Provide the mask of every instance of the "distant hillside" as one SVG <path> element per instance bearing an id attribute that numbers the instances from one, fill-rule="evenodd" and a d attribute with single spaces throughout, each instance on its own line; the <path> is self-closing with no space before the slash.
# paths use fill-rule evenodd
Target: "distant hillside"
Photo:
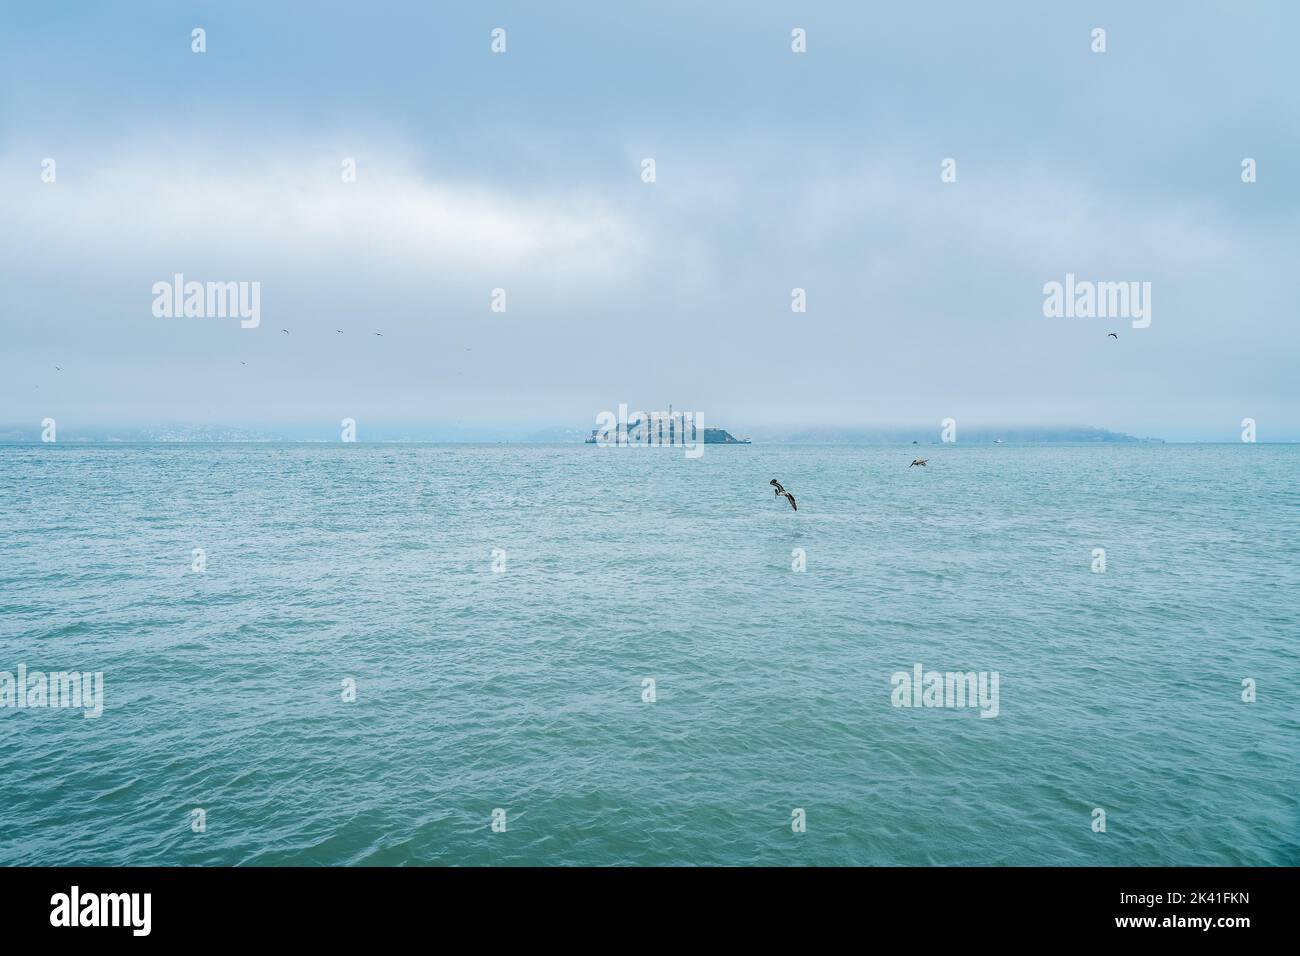
<path id="1" fill-rule="evenodd" d="M 836 427 L 793 429 L 754 428 L 742 430 L 757 442 L 882 444 L 941 444 L 941 433 L 937 426 L 911 428 L 889 427 Z M 961 444 L 1026 443 L 1119 443 L 1162 442 L 1161 439 L 1141 438 L 1105 429 L 1086 426 L 1043 426 L 994 428 L 958 425 L 957 438 Z"/>
<path id="2" fill-rule="evenodd" d="M 339 442 L 340 429 L 329 424 L 246 427 L 214 425 L 139 427 L 78 426 L 75 422 L 59 421 L 57 437 L 60 442 L 240 442 L 260 441 Z M 462 442 L 581 443 L 590 436 L 590 431 L 561 426 L 551 427 L 465 424 L 385 425 L 359 421 L 357 428 L 358 442 Z M 730 428 L 730 434 L 762 443 L 941 444 L 939 427 L 832 427 L 786 428 L 760 426 L 751 428 Z M 961 444 L 1024 443 L 1121 443 L 1162 442 L 1162 439 L 1142 438 L 1098 428 L 1082 426 L 1039 426 L 996 429 L 958 426 L 957 438 Z M 40 426 L 0 426 L 0 442 L 41 442 Z M 708 428 L 705 441 L 711 443 L 728 441 L 727 430 Z"/>

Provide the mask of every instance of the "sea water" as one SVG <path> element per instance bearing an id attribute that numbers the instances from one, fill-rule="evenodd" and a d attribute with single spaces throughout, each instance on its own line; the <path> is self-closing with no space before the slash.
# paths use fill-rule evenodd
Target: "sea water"
<path id="1" fill-rule="evenodd" d="M 0 706 L 0 864 L 1139 864 L 1300 864 L 1300 447 L 1272 445 L 920 446 L 709 446 L 698 461 L 673 450 L 572 445 L 60 444 L 0 446 L 0 671 L 102 673 L 102 714 L 55 706 Z M 897 675 L 930 672 L 997 676 L 997 714 L 977 706 L 899 706 Z M 767 483 L 775 477 L 797 498 L 797 513 Z"/>

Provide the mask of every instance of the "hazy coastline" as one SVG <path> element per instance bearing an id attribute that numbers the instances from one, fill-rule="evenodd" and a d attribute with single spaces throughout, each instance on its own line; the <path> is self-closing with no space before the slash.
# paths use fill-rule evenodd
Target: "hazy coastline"
<path id="1" fill-rule="evenodd" d="M 160 443 L 339 442 L 339 429 L 331 424 L 312 424 L 253 426 L 228 425 L 84 426 L 60 422 L 57 440 L 61 443 Z M 1145 429 L 1138 434 L 1093 426 L 1040 425 L 1007 427 L 973 426 L 960 428 L 956 443 L 965 445 L 1008 444 L 1107 444 L 1240 443 L 1240 429 L 1216 426 L 1181 426 L 1167 430 Z M 519 424 L 371 424 L 359 423 L 355 440 L 360 443 L 460 443 L 581 444 L 591 434 L 588 428 Z M 749 438 L 756 444 L 944 445 L 939 426 L 726 426 L 738 438 Z M 42 443 L 42 429 L 38 426 L 0 425 L 0 444 Z M 1259 443 L 1289 443 L 1298 439 L 1291 431 L 1271 436 L 1259 435 Z"/>

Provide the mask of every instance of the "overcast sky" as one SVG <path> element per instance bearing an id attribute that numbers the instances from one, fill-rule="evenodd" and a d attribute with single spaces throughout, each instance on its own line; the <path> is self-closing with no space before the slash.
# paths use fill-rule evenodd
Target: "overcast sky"
<path id="1" fill-rule="evenodd" d="M 525 422 L 592 427 L 597 412 L 619 406 L 700 410 L 708 423 L 839 424 L 1086 424 L 1147 433 L 1237 435 L 1242 417 L 1256 418 L 1261 438 L 1300 437 L 1300 189 L 1300 5 L 1285 2 L 1123 3 L 597 2 L 272 4 L 223 0 L 211 3 L 27 4 L 6 9 L 0 51 L 0 425 L 73 424 L 380 422 Z M 236 319 L 154 317 L 152 285 L 178 273 L 195 280 L 260 282 L 261 326 L 243 330 Z M 1045 318 L 1043 286 L 1072 273 L 1084 280 L 1151 282 L 1151 326 L 1110 318 Z M 793 28 L 806 29 L 807 53 L 791 52 Z M 807 312 L 791 312 L 793 288 L 806 288 Z M 1256 159 L 1258 182 L 1241 182 L 1245 157 Z M 943 159 L 956 159 L 957 182 L 941 182 Z M 206 30 L 206 53 L 191 52 L 193 28 Z M 490 51 L 495 27 L 506 30 L 506 53 Z M 1093 28 L 1106 29 L 1106 53 L 1093 53 Z M 506 289 L 506 312 L 490 310 L 494 288 Z M 655 159 L 657 182 L 642 182 L 643 158 Z M 356 160 L 356 183 L 341 181 L 347 158 Z M 44 159 L 54 159 L 55 182 L 42 182 Z"/>

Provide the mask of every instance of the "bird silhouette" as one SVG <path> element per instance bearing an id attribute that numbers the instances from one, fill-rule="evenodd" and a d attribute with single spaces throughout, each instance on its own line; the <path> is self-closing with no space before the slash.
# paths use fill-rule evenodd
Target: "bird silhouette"
<path id="1" fill-rule="evenodd" d="M 797 511 L 797 505 L 794 496 L 784 489 L 780 482 L 775 479 L 771 479 L 769 484 L 774 487 L 775 497 L 785 497 L 791 505 L 792 510 Z"/>
<path id="2" fill-rule="evenodd" d="M 928 459 L 918 459 L 913 460 L 909 466 L 909 468 L 915 466 L 923 466 L 923 467 L 927 465 Z"/>
<path id="3" fill-rule="evenodd" d="M 1109 333 L 1108 332 L 1108 336 L 1113 338 L 1118 339 L 1118 337 L 1117 333 L 1113 332 Z"/>

